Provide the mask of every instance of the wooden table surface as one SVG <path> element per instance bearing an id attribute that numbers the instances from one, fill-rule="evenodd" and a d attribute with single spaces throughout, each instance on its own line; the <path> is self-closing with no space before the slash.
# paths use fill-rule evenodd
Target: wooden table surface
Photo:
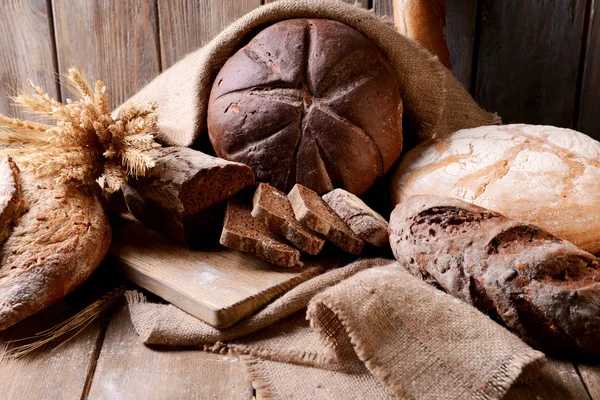
<path id="1" fill-rule="evenodd" d="M 59 100 L 69 96 L 54 78 L 72 66 L 80 67 L 92 78 L 105 80 L 113 107 L 120 104 L 155 76 L 189 52 L 204 44 L 236 18 L 263 4 L 263 0 L 3 0 L 0 5 L 0 113 L 23 116 L 8 99 L 31 78 Z M 506 122 L 542 123 L 575 128 L 600 139 L 600 115 L 597 111 L 600 95 L 600 16 L 596 9 L 600 0 L 540 0 L 534 1 L 450 0 L 448 4 L 448 38 L 455 74 L 484 107 L 500 113 Z M 136 337 L 125 306 L 121 303 L 74 339 L 55 349 L 46 348 L 19 360 L 0 358 L 0 399 L 251 399 L 253 394 L 251 382 L 236 358 L 191 350 L 169 351 L 146 348 Z M 528 385 L 513 388 L 507 397 L 511 399 L 600 399 L 600 367 L 551 360 L 538 380 Z M 29 335 L 60 320 L 75 309 L 69 298 L 0 335 L 2 341 Z M 362 5 L 374 8 L 378 15 L 392 15 L 392 0 L 361 0 Z"/>
<path id="2" fill-rule="evenodd" d="M 0 349 L 0 398 L 5 400 L 54 399 L 136 400 L 141 399 L 231 399 L 250 400 L 256 395 L 251 382 L 242 365 L 235 356 L 210 353 L 192 349 L 178 350 L 148 347 L 143 345 L 132 325 L 124 299 L 89 326 L 79 335 L 59 346 L 54 345 L 45 347 L 20 359 L 12 359 L 4 356 L 4 349 Z M 511 400 L 570 399 L 600 400 L 600 366 L 577 364 L 567 361 L 549 360 L 538 379 L 525 385 L 514 386 L 505 398 Z M 0 334 L 1 342 L 26 337 L 52 326 L 81 309 L 101 294 L 122 283 L 111 266 L 105 263 L 83 286 L 57 304 Z"/>

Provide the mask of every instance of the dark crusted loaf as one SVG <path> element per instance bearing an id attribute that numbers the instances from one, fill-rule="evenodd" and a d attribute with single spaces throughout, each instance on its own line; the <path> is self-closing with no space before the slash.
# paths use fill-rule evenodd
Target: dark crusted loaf
<path id="1" fill-rule="evenodd" d="M 250 168 L 245 165 L 224 160 L 184 147 L 166 147 L 157 151 L 156 164 L 144 177 L 130 180 L 123 188 L 124 197 L 128 207 L 134 216 L 149 227 L 158 231 L 171 239 L 189 247 L 195 247 L 204 243 L 207 235 L 221 227 L 225 199 L 254 183 L 254 177 Z"/>
<path id="2" fill-rule="evenodd" d="M 506 326 L 533 346 L 551 353 L 572 353 L 600 355 L 600 267 L 598 259 L 567 241 L 559 239 L 535 226 L 509 219 L 500 214 L 457 200 L 432 196 L 414 196 L 398 204 L 392 214 L 390 224 L 390 242 L 396 258 L 405 264 L 412 273 L 452 295 L 475 306 Z"/>
<path id="3" fill-rule="evenodd" d="M 398 82 L 393 69 L 380 51 L 367 37 L 340 22 L 323 19 L 290 19 L 268 26 L 228 60 L 215 79 L 209 99 L 207 121 L 210 140 L 218 156 L 249 165 L 254 171 L 257 181 L 266 182 L 283 191 L 289 191 L 296 182 L 322 193 L 339 186 L 357 194 L 363 193 L 394 164 L 402 150 L 402 104 Z"/>

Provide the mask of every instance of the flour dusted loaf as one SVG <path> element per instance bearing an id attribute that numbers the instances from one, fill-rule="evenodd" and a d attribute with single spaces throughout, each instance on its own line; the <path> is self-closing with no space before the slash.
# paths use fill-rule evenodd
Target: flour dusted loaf
<path id="1" fill-rule="evenodd" d="M 342 187 L 356 194 L 363 193 L 392 166 L 402 151 L 402 103 L 397 79 L 394 71 L 375 45 L 359 32 L 339 22 L 321 19 L 291 19 L 273 24 L 262 31 L 228 60 L 216 77 L 210 94 L 207 121 L 210 140 L 218 157 L 250 165 L 258 181 L 265 182 L 286 193 L 298 182 L 320 194 L 337 187 Z"/>
<path id="2" fill-rule="evenodd" d="M 17 166 L 9 156 L 4 156 L 0 158 L 0 244 L 2 244 L 8 237 L 13 226 L 17 223 L 20 216 L 24 211 L 24 205 L 19 174 L 20 172 Z"/>
<path id="3" fill-rule="evenodd" d="M 252 171 L 248 166 L 213 157 L 192 149 L 183 147 L 167 147 L 157 150 L 155 167 L 148 171 L 145 176 L 137 179 L 130 179 L 128 184 L 123 186 L 124 197 L 129 209 L 135 217 L 146 225 L 179 243 L 189 247 L 199 246 L 214 230 L 218 235 L 218 230 L 221 226 L 226 199 L 255 182 Z"/>
<path id="4" fill-rule="evenodd" d="M 101 262 L 107 252 L 111 238 L 110 225 L 100 201 L 90 188 L 67 185 L 58 186 L 52 181 L 43 181 L 24 172 L 20 174 L 21 189 L 27 211 L 19 218 L 6 241 L 2 244 L 0 254 L 0 329 L 4 329 L 56 302 L 85 280 Z"/>
<path id="5" fill-rule="evenodd" d="M 507 327 L 533 346 L 548 352 L 564 354 L 571 356 L 575 353 L 600 356 L 600 264 L 596 257 L 557 237 L 535 226 L 507 218 L 498 213 L 455 199 L 432 196 L 415 196 L 404 200 L 393 210 L 390 222 L 390 241 L 395 257 L 415 275 L 456 297 L 478 308 Z"/>
<path id="6" fill-rule="evenodd" d="M 417 194 L 448 196 L 463 200 L 502 213 L 508 217 L 538 225 L 552 234 L 572 242 L 583 249 L 595 254 L 600 253 L 600 143 L 583 134 L 571 130 L 545 126 L 518 125 L 484 127 L 459 131 L 443 138 L 427 141 L 411 151 L 405 156 L 394 176 L 391 190 L 394 204 Z"/>

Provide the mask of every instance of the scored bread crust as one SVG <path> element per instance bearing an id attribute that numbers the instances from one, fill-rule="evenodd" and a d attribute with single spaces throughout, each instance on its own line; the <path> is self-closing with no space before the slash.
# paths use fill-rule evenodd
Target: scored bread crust
<path id="1" fill-rule="evenodd" d="M 215 79 L 210 95 L 207 118 L 207 125 L 210 141 L 218 157 L 250 165 L 258 181 L 265 182 L 283 191 L 288 191 L 298 182 L 320 194 L 337 187 L 343 187 L 356 194 L 362 194 L 387 172 L 402 153 L 402 101 L 396 74 L 379 49 L 364 35 L 340 22 L 323 19 L 290 19 L 273 24 L 260 32 L 245 46 L 229 58 Z"/>
<path id="2" fill-rule="evenodd" d="M 600 355 L 600 264 L 597 258 L 566 241 L 558 238 L 535 226 L 507 218 L 500 214 L 459 200 L 434 196 L 415 196 L 404 200 L 393 210 L 390 222 L 390 241 L 395 257 L 407 267 L 413 275 L 480 309 L 494 319 L 505 324 L 508 328 L 533 346 L 548 352 L 571 355 L 575 352 L 581 355 L 589 354 Z"/>
<path id="3" fill-rule="evenodd" d="M 17 225 L 1 248 L 0 259 L 0 329 L 5 329 L 56 302 L 84 281 L 101 262 L 109 248 L 111 237 L 111 228 L 100 201 L 90 188 L 76 188 L 72 186 L 58 186 L 54 182 L 39 180 L 26 173 L 21 173 L 22 191 L 24 200 L 28 209 L 20 218 Z"/>
<path id="4" fill-rule="evenodd" d="M 442 138 L 426 141 L 405 155 L 392 180 L 391 193 L 394 205 L 413 195 L 436 195 L 453 197 L 501 213 L 510 218 L 534 224 L 563 239 L 569 240 L 579 247 L 594 254 L 600 253 L 600 143 L 586 135 L 572 130 L 553 127 L 518 124 L 519 125 L 492 126 L 461 130 Z"/>

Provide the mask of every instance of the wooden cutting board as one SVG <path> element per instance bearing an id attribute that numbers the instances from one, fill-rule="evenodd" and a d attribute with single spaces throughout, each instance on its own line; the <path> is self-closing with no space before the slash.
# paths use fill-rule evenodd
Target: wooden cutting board
<path id="1" fill-rule="evenodd" d="M 277 296 L 304 281 L 321 273 L 337 261 L 329 259 L 318 259 L 306 261 L 302 268 L 284 268 L 275 266 L 243 253 L 220 246 L 209 250 L 196 251 L 187 249 L 171 241 L 160 234 L 131 219 L 125 219 L 122 227 L 115 227 L 109 256 L 116 262 L 126 278 L 212 326 L 221 329 L 232 325 L 251 314 Z"/>

